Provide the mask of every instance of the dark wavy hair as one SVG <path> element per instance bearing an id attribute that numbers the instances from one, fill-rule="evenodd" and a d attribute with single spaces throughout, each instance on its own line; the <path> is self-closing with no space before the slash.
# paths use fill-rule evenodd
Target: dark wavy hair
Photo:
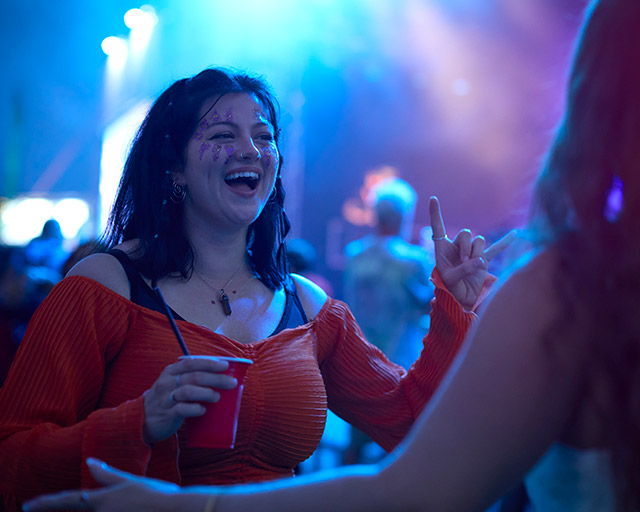
<path id="1" fill-rule="evenodd" d="M 589 358 L 585 395 L 592 397 L 594 388 L 603 382 L 598 378 L 604 375 L 608 400 L 606 404 L 597 404 L 607 428 L 607 448 L 611 451 L 616 484 L 621 510 L 640 510 L 640 259 L 640 37 L 640 2 L 636 0 L 600 0 L 591 3 L 577 46 L 569 82 L 566 111 L 536 187 L 533 226 L 543 242 L 558 247 L 560 263 L 555 280 L 565 308 L 555 327 L 567 322 L 567 313 L 577 320 L 577 304 L 586 305 L 590 314 L 585 345 Z M 561 342 L 560 330 L 549 336 L 552 342 Z"/>
<path id="2" fill-rule="evenodd" d="M 158 97 L 138 130 L 125 164 L 118 191 L 101 244 L 103 250 L 127 240 L 137 239 L 140 243 L 134 254 L 134 261 L 142 274 L 155 281 L 173 273 L 188 278 L 192 272 L 194 256 L 192 248 L 184 232 L 182 206 L 170 200 L 172 182 L 171 171 L 184 166 L 186 159 L 186 147 L 199 122 L 201 108 L 207 100 L 231 93 L 247 93 L 253 95 L 263 106 L 274 129 L 276 145 L 279 149 L 278 103 L 266 82 L 260 78 L 222 69 L 207 69 L 192 77 L 176 81 Z M 248 264 L 269 289 L 278 289 L 286 279 L 288 268 L 284 239 L 291 226 L 283 208 L 285 195 L 281 178 L 282 157 L 280 157 L 274 190 L 262 212 L 247 230 Z"/>

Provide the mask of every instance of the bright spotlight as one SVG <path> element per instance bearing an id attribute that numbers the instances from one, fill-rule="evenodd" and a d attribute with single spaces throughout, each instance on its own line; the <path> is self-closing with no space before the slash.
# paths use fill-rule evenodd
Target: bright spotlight
<path id="1" fill-rule="evenodd" d="M 131 29 L 129 38 L 132 54 L 140 55 L 146 48 L 150 40 L 154 28 L 158 21 L 155 11 L 150 5 L 143 5 L 142 7 L 128 10 L 124 17 L 126 26 Z"/>
<path id="2" fill-rule="evenodd" d="M 122 38 L 114 36 L 109 36 L 102 41 L 101 46 L 102 49 L 105 54 L 111 57 L 126 57 L 128 51 L 126 42 Z"/>
<path id="3" fill-rule="evenodd" d="M 66 198 L 59 201 L 55 204 L 53 216 L 60 224 L 62 233 L 65 238 L 72 238 L 76 237 L 81 227 L 86 223 L 89 218 L 90 212 L 88 204 L 83 200 L 76 198 Z"/>
<path id="4" fill-rule="evenodd" d="M 53 203 L 49 199 L 29 197 L 27 198 L 20 198 L 8 201 L 3 206 L 3 210 L 0 218 L 1 224 L 1 234 L 3 242 L 10 245 L 24 245 L 33 238 L 41 234 L 42 228 L 45 222 L 52 217 L 53 209 Z"/>
<path id="5" fill-rule="evenodd" d="M 136 30 L 140 29 L 145 30 L 150 30 L 157 24 L 158 20 L 157 16 L 153 7 L 149 5 L 144 5 L 141 7 L 128 10 L 124 16 L 125 25 L 132 30 Z"/>
<path id="6" fill-rule="evenodd" d="M 89 219 L 90 209 L 86 201 L 78 198 L 65 198 L 58 200 L 39 197 L 22 197 L 4 202 L 0 220 L 0 240 L 6 244 L 13 245 L 25 245 L 32 239 L 40 235 L 44 224 L 48 220 L 53 218 L 60 223 L 61 230 L 65 238 L 73 238 L 77 236 L 80 229 Z"/>

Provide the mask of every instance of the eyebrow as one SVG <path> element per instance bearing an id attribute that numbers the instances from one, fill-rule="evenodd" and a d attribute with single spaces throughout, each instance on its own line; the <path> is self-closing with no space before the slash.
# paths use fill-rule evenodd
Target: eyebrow
<path id="1" fill-rule="evenodd" d="M 212 122 L 208 124 L 208 126 L 204 129 L 210 128 L 214 126 L 222 125 L 234 127 L 238 127 L 238 124 L 234 122 L 222 120 Z M 272 124 L 271 123 L 259 121 L 250 126 L 252 127 L 252 128 L 264 126 L 273 128 Z"/>

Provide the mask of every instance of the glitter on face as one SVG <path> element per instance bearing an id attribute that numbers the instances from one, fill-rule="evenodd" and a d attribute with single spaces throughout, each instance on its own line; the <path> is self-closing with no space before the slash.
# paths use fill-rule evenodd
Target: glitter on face
<path id="1" fill-rule="evenodd" d="M 227 122 L 231 122 L 233 121 L 233 117 L 231 109 L 230 109 L 226 112 L 225 117 L 225 121 Z"/>
<path id="2" fill-rule="evenodd" d="M 274 143 L 262 149 L 261 155 L 264 160 L 265 166 L 270 167 L 273 161 L 277 167 L 277 165 L 279 158 L 277 148 L 275 147 L 275 143 Z"/>
<path id="3" fill-rule="evenodd" d="M 261 109 L 254 107 L 253 112 L 257 121 L 261 122 L 267 125 L 271 125 L 270 124 L 264 115 Z"/>
<path id="4" fill-rule="evenodd" d="M 204 136 L 203 130 L 204 131 L 214 123 L 220 120 L 220 116 L 214 108 L 207 118 L 203 119 L 199 124 L 193 136 L 194 140 L 202 140 Z M 202 151 L 201 155 L 200 159 L 202 159 Z"/>
<path id="5" fill-rule="evenodd" d="M 264 157 L 264 162 L 267 167 L 271 165 L 271 151 L 268 149 L 264 149 L 262 153 L 263 159 Z"/>
<path id="6" fill-rule="evenodd" d="M 214 108 L 207 117 L 200 122 L 199 127 L 200 130 L 205 130 L 214 123 L 220 120 L 220 116 Z"/>
<path id="7" fill-rule="evenodd" d="M 219 159 L 221 148 L 222 150 L 222 146 L 218 144 L 214 144 L 213 147 L 212 152 L 213 156 L 213 160 L 216 161 Z"/>
<path id="8" fill-rule="evenodd" d="M 230 161 L 232 156 L 234 153 L 234 147 L 232 146 L 225 146 L 226 155 L 225 162 L 223 163 L 227 164 Z"/>
<path id="9" fill-rule="evenodd" d="M 204 154 L 211 146 L 211 144 L 205 142 L 201 144 L 199 154 L 199 159 L 202 160 Z"/>

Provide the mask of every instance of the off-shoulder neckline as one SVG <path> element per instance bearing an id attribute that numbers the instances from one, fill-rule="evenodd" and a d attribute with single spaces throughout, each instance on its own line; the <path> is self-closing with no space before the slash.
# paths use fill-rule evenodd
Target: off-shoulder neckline
<path id="1" fill-rule="evenodd" d="M 329 313 L 330 309 L 339 301 L 328 296 L 327 299 L 315 317 L 306 323 L 293 328 L 285 329 L 274 335 L 264 338 L 245 343 L 238 341 L 223 334 L 215 332 L 208 328 L 185 320 L 176 320 L 176 324 L 188 327 L 189 329 L 215 336 L 233 343 L 240 346 L 253 346 L 267 341 L 276 339 L 284 333 L 290 333 L 299 330 L 306 330 L 322 322 Z M 64 277 L 63 281 L 75 280 L 79 280 L 97 288 L 107 295 L 148 316 L 158 318 L 168 318 L 160 312 L 152 310 L 135 303 L 99 282 L 86 276 L 79 275 Z"/>

